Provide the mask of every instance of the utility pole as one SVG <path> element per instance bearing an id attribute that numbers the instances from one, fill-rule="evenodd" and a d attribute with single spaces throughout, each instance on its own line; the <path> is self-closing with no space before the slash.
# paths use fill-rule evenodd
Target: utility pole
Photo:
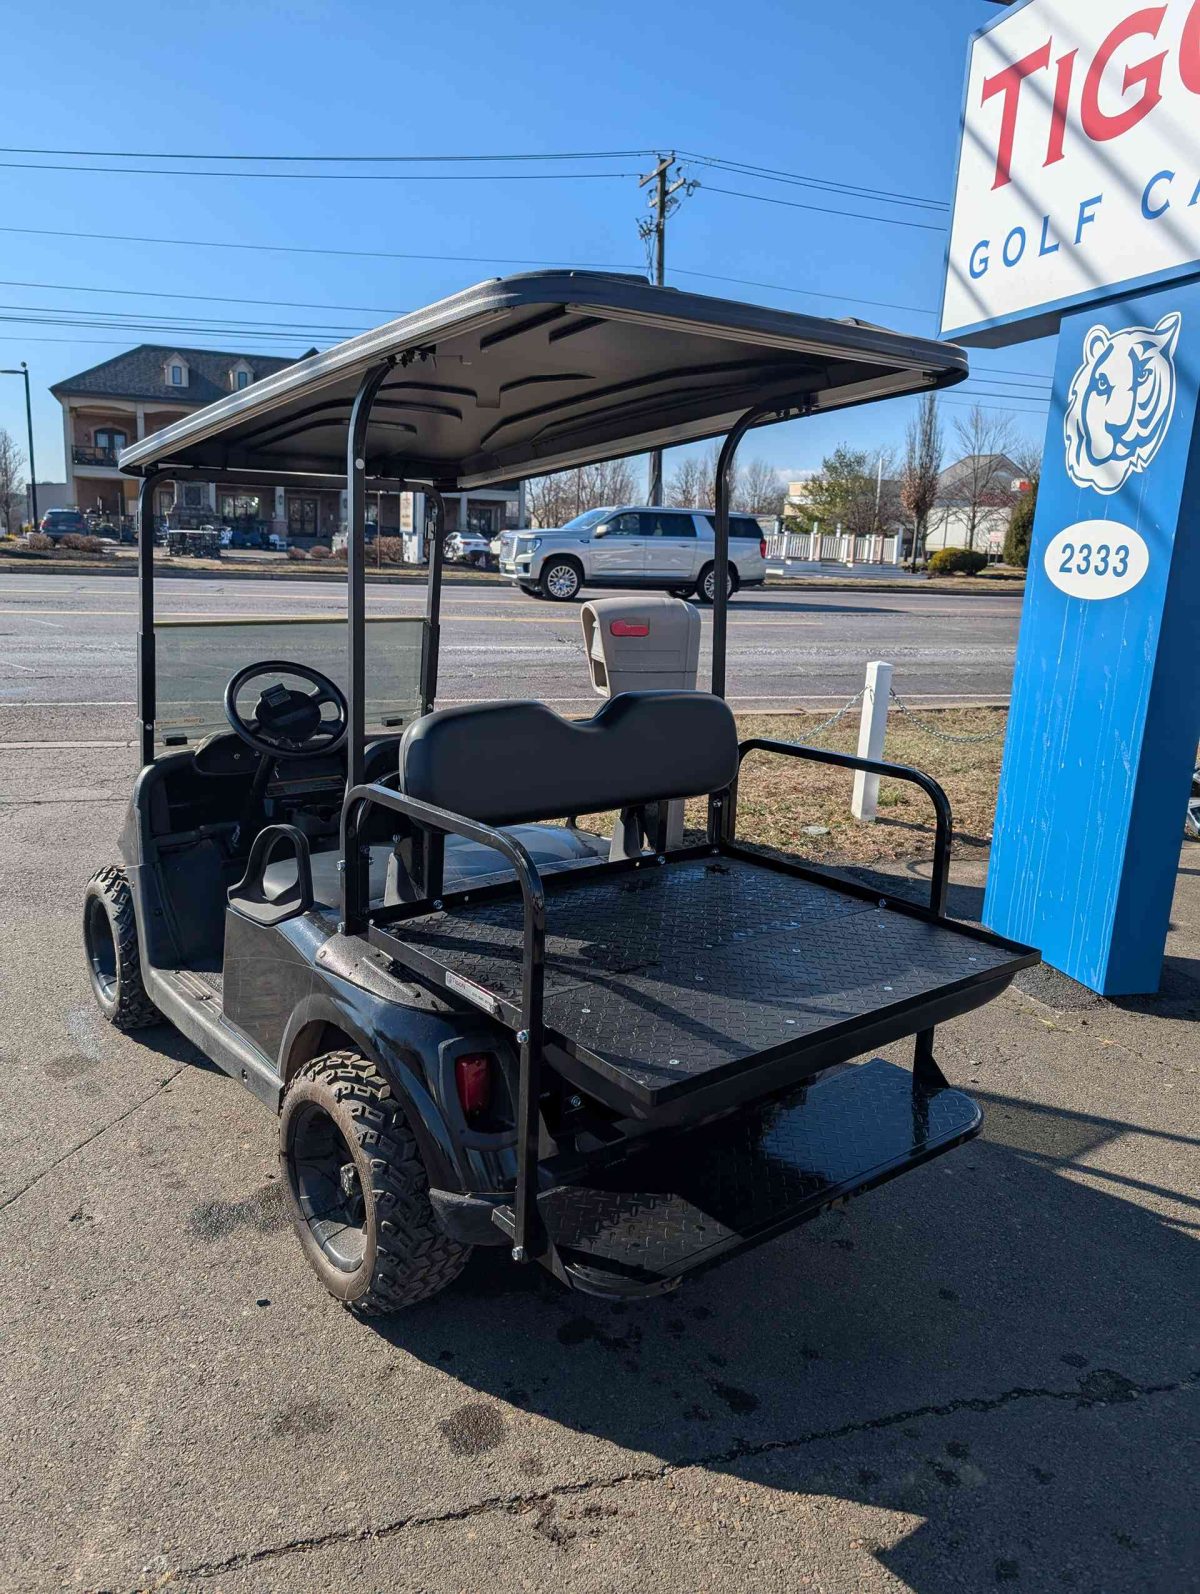
<path id="1" fill-rule="evenodd" d="M 690 193 L 694 185 L 680 175 L 669 185 L 668 179 L 676 158 L 674 151 L 660 158 L 656 169 L 639 180 L 639 187 L 643 188 L 652 182 L 656 189 L 650 200 L 653 217 L 639 224 L 639 233 L 644 242 L 653 239 L 653 281 L 660 286 L 665 285 L 665 241 L 667 220 L 680 201 L 672 199 L 681 188 Z M 661 449 L 651 450 L 648 501 L 654 507 L 663 503 L 663 457 Z"/>
<path id="2" fill-rule="evenodd" d="M 27 363 L 22 360 L 19 369 L 0 369 L 0 374 L 7 374 L 24 377 L 28 441 L 29 473 L 29 488 L 32 522 L 35 532 L 39 523 L 34 454 L 34 445 L 29 375 Z"/>

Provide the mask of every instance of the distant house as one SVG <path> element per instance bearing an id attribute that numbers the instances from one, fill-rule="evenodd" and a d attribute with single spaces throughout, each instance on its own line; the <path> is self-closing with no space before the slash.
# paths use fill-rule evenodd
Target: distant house
<path id="1" fill-rule="evenodd" d="M 1023 492 L 1030 490 L 1030 484 L 1014 461 L 1004 454 L 966 456 L 943 470 L 939 479 L 938 503 L 929 518 L 925 543 L 926 555 L 944 548 L 969 548 L 994 556 L 1001 555 L 1013 508 Z"/>
<path id="2" fill-rule="evenodd" d="M 287 358 L 243 352 L 223 352 L 162 345 L 141 345 L 51 386 L 62 407 L 66 469 L 65 504 L 110 517 L 135 514 L 138 482 L 122 476 L 117 463 L 121 451 L 134 442 L 295 363 Z M 251 525 L 280 534 L 303 546 L 332 539 L 345 527 L 345 492 L 335 488 L 318 490 L 281 485 L 253 490 L 217 482 L 166 485 L 157 492 L 156 514 L 174 525 Z M 514 486 L 478 490 L 446 497 L 446 532 L 469 528 L 490 535 L 522 522 L 523 494 Z M 412 495 L 369 494 L 367 516 L 388 534 L 411 528 Z"/>
<path id="3" fill-rule="evenodd" d="M 62 405 L 68 502 L 85 511 L 97 511 L 107 516 L 131 515 L 136 507 L 137 481 L 122 477 L 116 465 L 122 449 L 212 403 L 288 367 L 292 361 L 274 356 L 143 344 L 53 385 L 51 391 Z M 243 490 L 221 490 L 218 485 L 190 484 L 180 489 L 178 511 L 194 511 L 192 519 L 216 519 L 227 510 L 234 519 L 252 510 L 263 520 L 288 519 L 289 510 L 281 489 L 260 493 L 252 506 Z M 159 493 L 158 513 L 165 515 L 176 507 L 176 490 L 168 485 Z M 310 517 L 314 527 L 320 512 L 313 510 Z"/>

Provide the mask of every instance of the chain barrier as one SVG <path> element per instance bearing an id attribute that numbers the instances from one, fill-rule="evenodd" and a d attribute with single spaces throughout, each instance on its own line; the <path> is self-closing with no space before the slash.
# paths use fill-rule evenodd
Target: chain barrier
<path id="1" fill-rule="evenodd" d="M 861 702 L 865 695 L 865 688 L 861 689 L 824 722 L 804 733 L 806 742 L 810 742 L 833 728 L 857 705 Z"/>
<path id="2" fill-rule="evenodd" d="M 889 697 L 899 713 L 907 716 L 930 736 L 936 739 L 955 744 L 981 744 L 1003 739 L 1007 727 L 1005 722 L 995 731 L 986 733 L 958 734 L 947 732 L 938 727 L 933 717 L 911 707 L 904 700 L 894 689 L 890 689 Z"/>

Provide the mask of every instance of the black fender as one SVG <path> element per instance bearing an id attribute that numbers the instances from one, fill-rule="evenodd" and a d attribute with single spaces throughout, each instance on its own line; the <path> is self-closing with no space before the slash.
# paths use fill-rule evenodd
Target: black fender
<path id="1" fill-rule="evenodd" d="M 304 1030 L 316 1024 L 331 1025 L 379 1067 L 398 1096 L 416 1136 L 432 1186 L 456 1192 L 509 1190 L 516 1171 L 515 1134 L 483 1136 L 470 1130 L 459 1107 L 453 1084 L 453 1058 L 463 1050 L 500 1050 L 495 1034 L 470 1016 L 431 1012 L 376 994 L 322 971 L 326 982 L 295 1006 L 279 1047 L 279 1071 L 284 1083 L 299 1065 L 314 1054 L 303 1037 Z"/>

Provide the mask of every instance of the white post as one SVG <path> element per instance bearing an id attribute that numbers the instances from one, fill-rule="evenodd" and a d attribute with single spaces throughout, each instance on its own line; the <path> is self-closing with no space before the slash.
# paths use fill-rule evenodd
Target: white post
<path id="1" fill-rule="evenodd" d="M 857 753 L 859 757 L 879 761 L 883 756 L 893 665 L 877 661 L 868 664 L 862 705 Z M 853 817 L 868 824 L 875 821 L 878 801 L 879 777 L 859 771 L 854 779 L 851 809 Z"/>

